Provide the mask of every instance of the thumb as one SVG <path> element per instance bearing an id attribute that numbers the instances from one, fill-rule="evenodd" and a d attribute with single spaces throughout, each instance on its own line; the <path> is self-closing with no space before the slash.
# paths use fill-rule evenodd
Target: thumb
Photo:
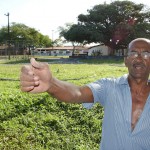
<path id="1" fill-rule="evenodd" d="M 33 57 L 32 59 L 31 57 L 30 62 L 32 66 L 33 67 L 39 69 L 43 69 L 49 65 L 46 63 L 37 62 Z"/>

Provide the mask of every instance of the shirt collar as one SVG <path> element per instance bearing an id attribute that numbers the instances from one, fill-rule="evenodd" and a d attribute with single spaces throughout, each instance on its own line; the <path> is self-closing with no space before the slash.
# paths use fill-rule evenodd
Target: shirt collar
<path id="1" fill-rule="evenodd" d="M 128 84 L 128 74 L 126 74 L 124 75 L 118 79 L 118 83 L 121 84 Z M 147 81 L 150 82 L 150 79 Z"/>
<path id="2" fill-rule="evenodd" d="M 118 83 L 121 84 L 128 84 L 128 74 L 126 74 L 124 75 L 118 79 Z"/>

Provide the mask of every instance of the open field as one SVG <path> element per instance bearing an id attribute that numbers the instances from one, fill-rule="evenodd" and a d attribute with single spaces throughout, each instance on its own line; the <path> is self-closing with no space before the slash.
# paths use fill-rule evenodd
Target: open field
<path id="1" fill-rule="evenodd" d="M 22 93 L 19 88 L 19 81 L 20 69 L 23 63 L 27 63 L 30 61 L 19 61 L 21 60 L 8 61 L 2 60 L 4 61 L 0 61 L 0 149 L 3 150 L 98 150 L 101 136 L 101 130 L 103 114 L 103 108 L 99 105 L 95 105 L 92 109 L 88 110 L 84 109 L 81 104 L 67 104 L 59 102 L 55 99 L 51 97 L 46 93 L 34 95 L 34 94 Z M 117 77 L 127 73 L 127 69 L 124 67 L 123 62 L 119 61 L 100 61 L 99 62 L 95 61 L 91 62 L 81 62 L 69 64 L 65 63 L 52 63 L 50 60 L 49 63 L 50 67 L 53 73 L 57 78 L 74 83 L 78 85 L 83 85 L 101 78 L 106 77 Z"/>

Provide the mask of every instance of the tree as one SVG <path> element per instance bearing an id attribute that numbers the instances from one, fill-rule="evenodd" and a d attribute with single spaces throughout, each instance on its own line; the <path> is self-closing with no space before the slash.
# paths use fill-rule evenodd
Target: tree
<path id="1" fill-rule="evenodd" d="M 59 34 L 59 38 L 65 37 L 64 38 L 66 39 L 62 41 L 64 42 L 62 43 L 65 43 L 69 41 L 72 45 L 73 46 L 73 50 L 72 55 L 74 55 L 75 51 L 75 47 L 81 45 L 79 46 L 83 46 L 85 44 L 84 41 L 84 35 L 83 37 L 84 31 L 81 30 L 85 30 L 77 27 L 79 26 L 75 25 L 72 24 L 74 23 L 67 23 L 66 22 L 65 27 L 58 27 Z M 77 32 L 78 28 L 80 30 L 80 34 L 76 34 L 78 31 Z"/>
<path id="2" fill-rule="evenodd" d="M 130 1 L 115 1 L 110 4 L 102 4 L 94 6 L 92 9 L 88 10 L 86 15 L 82 14 L 81 13 L 78 17 L 78 24 L 73 24 L 68 30 L 64 30 L 63 34 L 65 39 L 69 41 L 73 41 L 86 44 L 87 43 L 89 44 L 93 42 L 103 44 L 109 47 L 110 47 L 110 54 L 114 54 L 115 50 L 127 48 L 127 45 L 129 41 L 135 38 L 140 37 L 144 37 L 149 38 L 150 32 L 150 11 L 142 4 L 136 4 Z"/>
<path id="3" fill-rule="evenodd" d="M 28 49 L 29 51 L 28 50 L 29 54 L 32 47 L 42 46 L 47 47 L 51 46 L 52 42 L 52 40 L 46 35 L 42 35 L 40 32 L 33 28 L 31 28 L 23 24 L 13 22 L 10 26 L 10 44 L 14 46 L 15 47 L 15 51 L 19 51 L 19 53 L 23 53 L 23 51 Z M 6 43 L 8 38 L 7 37 L 7 26 L 5 26 L 0 29 L 0 44 L 4 44 Z M 12 50 L 11 53 L 14 53 Z"/>

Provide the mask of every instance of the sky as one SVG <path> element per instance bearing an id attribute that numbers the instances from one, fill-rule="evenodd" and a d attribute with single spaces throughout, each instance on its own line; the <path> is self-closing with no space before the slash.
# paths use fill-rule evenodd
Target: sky
<path id="1" fill-rule="evenodd" d="M 0 28 L 3 26 L 7 26 L 8 22 L 8 18 L 5 14 L 9 13 L 9 21 L 11 22 L 22 23 L 30 27 L 34 28 L 44 35 L 48 35 L 50 38 L 54 40 L 58 38 L 59 33 L 58 32 L 58 27 L 60 26 L 65 27 L 66 22 L 67 23 L 77 23 L 77 19 L 78 15 L 83 14 L 87 14 L 87 10 L 92 8 L 93 6 L 104 3 L 104 1 L 109 4 L 109 3 L 113 1 L 114 0 L 0 0 Z M 141 3 L 147 5 L 149 8 L 150 4 L 148 0 L 131 0 L 137 4 Z"/>

